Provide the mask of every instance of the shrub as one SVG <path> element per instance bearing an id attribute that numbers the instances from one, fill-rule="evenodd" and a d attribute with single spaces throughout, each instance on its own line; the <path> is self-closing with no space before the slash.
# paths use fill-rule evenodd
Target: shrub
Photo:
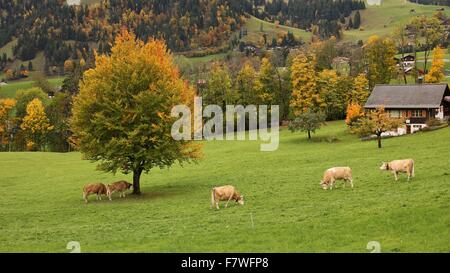
<path id="1" fill-rule="evenodd" d="M 429 127 L 433 127 L 442 125 L 444 123 L 439 119 L 435 118 L 431 118 L 427 121 L 426 125 Z"/>

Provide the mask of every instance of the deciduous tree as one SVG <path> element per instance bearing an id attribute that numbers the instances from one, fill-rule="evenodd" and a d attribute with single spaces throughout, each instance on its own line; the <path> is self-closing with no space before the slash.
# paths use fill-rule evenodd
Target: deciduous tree
<path id="1" fill-rule="evenodd" d="M 351 92 L 350 97 L 349 99 L 350 103 L 354 103 L 360 105 L 364 105 L 366 102 L 370 94 L 369 89 L 369 82 L 365 75 L 366 74 L 359 74 L 358 76 L 354 78 L 353 86 L 353 90 Z"/>
<path id="2" fill-rule="evenodd" d="M 236 89 L 240 98 L 240 103 L 244 105 L 248 105 L 252 104 L 256 105 L 260 103 L 257 94 L 255 79 L 256 81 L 256 72 L 251 63 L 247 62 L 244 65 L 237 75 L 236 82 Z"/>
<path id="3" fill-rule="evenodd" d="M 444 52 L 442 48 L 438 46 L 433 51 L 433 56 L 432 65 L 429 71 L 425 76 L 425 82 L 430 83 L 438 83 L 442 81 L 445 77 L 444 68 L 445 70 L 444 56 Z"/>
<path id="4" fill-rule="evenodd" d="M 299 131 L 306 132 L 307 132 L 308 136 L 308 139 L 311 139 L 311 133 L 315 133 L 315 131 L 321 128 L 321 126 L 325 124 L 325 116 L 323 113 L 319 112 L 315 112 L 309 109 L 307 111 L 302 113 L 296 117 L 293 121 L 291 121 L 289 125 L 289 129 L 293 132 Z"/>
<path id="5" fill-rule="evenodd" d="M 292 95 L 290 105 L 293 115 L 297 116 L 309 109 L 318 110 L 323 102 L 317 89 L 317 78 L 315 70 L 316 64 L 315 56 L 304 53 L 299 53 L 293 60 L 291 71 L 292 91 Z"/>
<path id="6" fill-rule="evenodd" d="M 100 162 L 97 167 L 102 171 L 114 172 L 121 171 L 126 174 L 133 173 L 133 194 L 140 194 L 140 180 L 142 172 L 148 172 L 155 167 L 163 168 L 171 166 L 176 163 L 190 162 L 200 156 L 200 146 L 187 140 L 177 141 L 171 137 L 171 128 L 175 118 L 171 117 L 172 108 L 177 105 L 186 105 L 192 108 L 195 90 L 181 79 L 178 71 L 173 64 L 172 56 L 168 51 L 164 42 L 157 40 L 151 40 L 147 43 L 137 39 L 133 33 L 122 30 L 121 34 L 117 36 L 110 55 L 96 56 L 96 67 L 85 72 L 79 94 L 74 98 L 73 115 L 71 122 L 71 128 L 78 140 L 79 148 L 87 159 Z"/>
<path id="7" fill-rule="evenodd" d="M 359 120 L 354 128 L 354 132 L 361 136 L 365 136 L 375 134 L 377 138 L 378 148 L 382 148 L 381 138 L 382 134 L 389 131 L 394 130 L 400 127 L 405 121 L 401 118 L 391 118 L 388 112 L 385 111 L 384 107 L 380 107 L 375 110 L 368 112 L 365 116 Z"/>
<path id="8" fill-rule="evenodd" d="M 45 148 L 47 137 L 50 132 L 53 128 L 48 119 L 46 115 L 44 105 L 40 100 L 36 98 L 31 101 L 27 106 L 26 110 L 26 114 L 21 125 L 21 129 L 25 132 L 27 143 L 27 148 L 30 150 L 40 149 Z"/>
<path id="9" fill-rule="evenodd" d="M 381 38 L 375 35 L 369 38 L 365 46 L 364 52 L 364 56 L 367 66 L 369 85 L 371 89 L 377 84 L 388 84 L 394 75 L 396 68 L 396 63 L 394 58 L 397 51 L 394 42 L 389 38 Z"/>
<path id="10" fill-rule="evenodd" d="M 14 123 L 13 111 L 16 104 L 16 101 L 13 99 L 0 99 L 0 150 L 5 150 L 2 148 L 6 145 L 10 145 L 10 134 L 13 127 Z"/>

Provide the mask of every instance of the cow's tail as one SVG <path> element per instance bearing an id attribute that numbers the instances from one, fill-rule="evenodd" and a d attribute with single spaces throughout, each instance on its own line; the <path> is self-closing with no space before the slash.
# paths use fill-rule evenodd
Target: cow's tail
<path id="1" fill-rule="evenodd" d="M 215 189 L 214 187 L 211 191 L 211 206 L 209 207 L 213 208 L 215 205 Z"/>
<path id="2" fill-rule="evenodd" d="M 415 163 L 416 162 L 412 161 L 412 169 L 411 173 L 412 177 L 415 177 Z"/>

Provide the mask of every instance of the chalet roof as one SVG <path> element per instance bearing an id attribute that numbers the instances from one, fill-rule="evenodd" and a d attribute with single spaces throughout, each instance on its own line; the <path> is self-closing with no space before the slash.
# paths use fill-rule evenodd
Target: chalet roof
<path id="1" fill-rule="evenodd" d="M 383 105 L 386 108 L 438 108 L 442 103 L 444 96 L 448 90 L 448 84 L 418 84 L 416 85 L 376 85 L 366 103 L 365 108 L 376 108 Z"/>

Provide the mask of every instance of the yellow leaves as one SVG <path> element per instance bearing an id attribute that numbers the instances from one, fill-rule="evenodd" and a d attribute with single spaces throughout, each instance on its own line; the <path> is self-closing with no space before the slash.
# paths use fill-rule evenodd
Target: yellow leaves
<path id="1" fill-rule="evenodd" d="M 378 35 L 373 35 L 369 37 L 367 41 L 367 45 L 369 45 L 369 46 L 374 44 L 380 39 Z"/>
<path id="2" fill-rule="evenodd" d="M 354 80 L 354 85 L 353 90 L 349 99 L 350 102 L 355 104 L 364 105 L 368 98 L 370 94 L 369 91 L 369 84 L 368 80 L 365 75 L 366 74 L 359 74 Z"/>
<path id="3" fill-rule="evenodd" d="M 36 144 L 35 142 L 31 140 L 27 140 L 26 143 L 26 147 L 27 151 L 32 151 L 36 150 Z"/>
<path id="4" fill-rule="evenodd" d="M 0 135 L 4 133 L 7 130 L 8 122 L 11 121 L 11 115 L 12 111 L 16 104 L 16 100 L 12 99 L 0 99 Z"/>
<path id="5" fill-rule="evenodd" d="M 0 99 L 0 120 L 13 108 L 14 108 L 16 104 L 16 100 L 12 99 Z"/>
<path id="6" fill-rule="evenodd" d="M 364 57 L 367 63 L 368 77 L 369 83 L 372 88 L 375 84 L 385 84 L 389 83 L 394 74 L 396 70 L 396 64 L 395 57 L 397 50 L 395 44 L 393 40 L 389 38 L 381 38 L 375 35 L 369 38 L 365 46 L 364 53 Z"/>
<path id="7" fill-rule="evenodd" d="M 444 70 L 445 66 L 444 57 L 444 52 L 442 48 L 438 46 L 433 50 L 433 56 L 432 65 L 429 72 L 425 76 L 425 82 L 430 83 L 438 83 L 442 81 L 445 77 Z"/>
<path id="8" fill-rule="evenodd" d="M 39 135 L 45 135 L 52 130 L 53 130 L 53 126 L 51 126 L 47 117 L 45 113 L 43 103 L 38 99 L 34 99 L 28 104 L 26 109 L 27 115 L 25 116 L 21 125 L 21 129 L 29 133 Z"/>
<path id="9" fill-rule="evenodd" d="M 195 94 L 194 88 L 181 78 L 164 41 L 152 39 L 145 43 L 137 38 L 134 34 L 122 29 L 121 33 L 116 38 L 110 55 L 95 55 L 95 68 L 91 69 L 84 73 L 79 94 L 75 97 L 72 112 L 71 127 L 79 149 L 90 158 L 109 163 L 108 171 L 117 171 L 122 168 L 122 160 L 134 160 L 130 164 L 142 165 L 143 169 L 149 170 L 156 165 L 170 165 L 177 160 L 188 161 L 193 158 L 186 158 L 182 153 L 185 146 L 189 146 L 190 142 L 175 141 L 171 135 L 171 126 L 174 119 L 171 115 L 172 108 L 177 105 L 187 105 L 192 108 Z M 190 150 L 189 154 L 195 155 L 195 151 Z"/>
<path id="10" fill-rule="evenodd" d="M 317 77 L 315 69 L 316 64 L 316 60 L 315 55 L 306 55 L 305 53 L 301 53 L 295 57 L 291 69 L 291 74 L 292 88 L 293 90 L 290 105 L 293 110 L 294 114 L 298 115 L 310 108 L 318 107 L 322 103 L 317 89 Z"/>

